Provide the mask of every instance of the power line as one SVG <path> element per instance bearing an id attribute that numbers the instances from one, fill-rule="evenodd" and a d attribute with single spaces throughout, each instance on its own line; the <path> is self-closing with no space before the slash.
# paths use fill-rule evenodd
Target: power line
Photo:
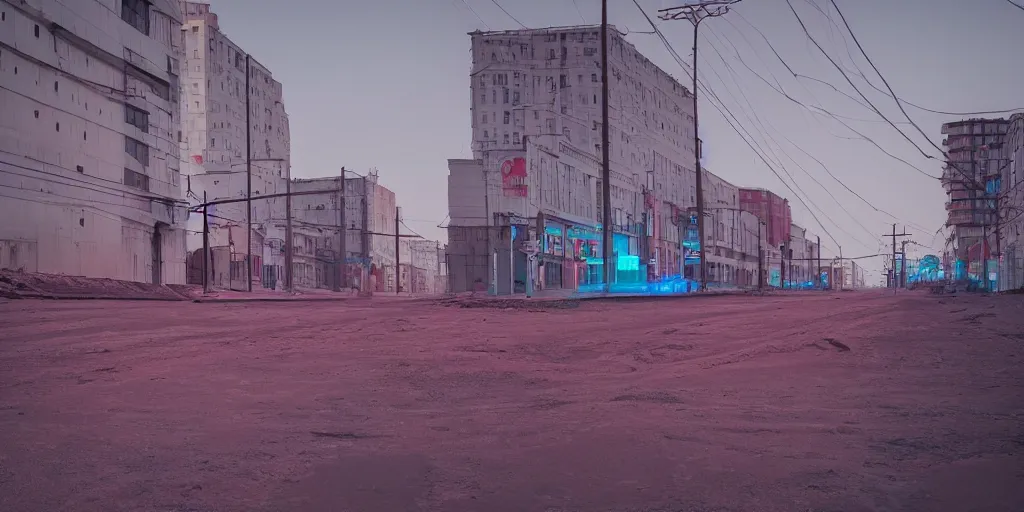
<path id="1" fill-rule="evenodd" d="M 748 115 L 747 118 L 755 125 L 760 124 L 760 132 L 763 140 L 768 148 L 774 155 L 777 162 L 799 191 L 805 195 L 809 203 L 813 206 L 828 220 L 841 231 L 859 243 L 867 247 L 871 247 L 847 231 L 835 221 L 820 207 L 810 199 L 811 196 L 804 191 L 782 163 L 782 159 L 769 142 L 769 140 L 775 144 L 779 151 L 798 167 L 831 197 L 836 201 L 840 208 L 868 233 L 872 233 L 837 200 L 832 193 L 819 182 L 801 165 L 793 158 L 783 150 L 777 140 L 772 137 L 747 97 L 740 86 L 739 91 L 749 107 L 750 111 L 757 123 L 754 123 Z M 735 72 L 712 42 L 708 39 L 708 43 L 725 65 L 734 78 L 734 82 L 738 87 L 737 76 Z M 705 58 L 705 62 L 712 71 L 712 72 L 722 83 L 726 92 L 732 95 L 724 80 Z M 771 126 L 770 121 L 767 125 Z M 744 108 L 740 105 L 741 110 Z"/>
<path id="2" fill-rule="evenodd" d="M 518 24 L 524 29 L 528 28 L 521 22 L 507 11 L 497 0 L 491 0 L 503 13 Z"/>
<path id="3" fill-rule="evenodd" d="M 1021 5 L 1016 3 L 1011 0 L 1006 0 L 1009 4 L 1019 9 L 1024 10 L 1024 6 Z"/>
<path id="4" fill-rule="evenodd" d="M 486 22 L 482 18 L 468 2 L 467 0 L 461 0 L 463 4 L 467 7 L 486 29 L 490 30 L 490 28 Z"/>
<path id="5" fill-rule="evenodd" d="M 579 7 L 577 0 L 572 0 L 573 5 L 575 8 L 583 24 L 587 24 L 586 20 Z"/>
<path id="6" fill-rule="evenodd" d="M 801 198 L 758 150 L 754 148 L 756 141 L 752 144 L 740 131 L 737 127 L 729 117 L 739 123 L 732 113 L 711 89 L 698 80 L 698 85 L 702 87 L 709 98 L 714 98 L 722 104 L 720 109 L 713 100 L 709 102 L 723 117 L 729 125 L 772 172 L 808 211 L 825 234 L 838 246 L 840 245 L 813 212 Z M 632 1 L 643 14 L 654 30 L 665 45 L 669 52 L 686 73 L 686 67 L 678 53 L 642 8 L 637 1 Z M 753 139 L 748 131 L 746 135 Z"/>

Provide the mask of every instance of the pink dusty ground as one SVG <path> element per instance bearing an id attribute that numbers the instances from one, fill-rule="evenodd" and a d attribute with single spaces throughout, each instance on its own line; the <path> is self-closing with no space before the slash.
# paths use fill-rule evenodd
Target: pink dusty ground
<path id="1" fill-rule="evenodd" d="M 856 293 L 588 302 L 575 309 L 507 309 L 444 307 L 420 301 L 230 304 L 10 301 L 0 304 L 0 511 L 500 511 L 899 511 L 1024 511 L 1024 371 L 1024 301 L 1018 297 L 950 297 Z M 851 349 L 843 352 L 824 338 L 833 338 Z"/>

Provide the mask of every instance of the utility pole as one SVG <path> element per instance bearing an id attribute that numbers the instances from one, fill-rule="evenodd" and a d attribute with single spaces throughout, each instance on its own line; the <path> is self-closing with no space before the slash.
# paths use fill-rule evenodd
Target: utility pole
<path id="1" fill-rule="evenodd" d="M 907 258 L 906 249 L 906 245 L 911 242 L 907 240 L 903 240 L 901 243 L 901 259 L 900 282 L 900 287 L 906 288 L 907 279 L 906 274 L 906 262 Z"/>
<path id="2" fill-rule="evenodd" d="M 982 290 L 989 291 L 988 262 L 990 255 L 985 255 L 989 247 L 988 236 L 988 228 L 987 217 L 982 226 L 983 232 L 981 248 L 982 266 L 983 267 L 981 279 L 983 284 Z"/>
<path id="3" fill-rule="evenodd" d="M 788 243 L 785 243 L 780 246 L 781 261 L 780 259 L 780 288 L 785 289 L 786 278 L 787 272 L 787 262 L 786 258 L 787 252 L 789 248 Z"/>
<path id="4" fill-rule="evenodd" d="M 727 13 L 730 5 L 740 0 L 708 0 L 702 2 L 671 8 L 659 10 L 661 20 L 672 20 L 685 19 L 691 22 L 694 28 L 693 35 L 693 71 L 692 82 L 694 129 L 694 149 L 696 180 L 696 196 L 698 220 L 698 246 L 700 257 L 699 263 L 700 275 L 700 289 L 706 292 L 707 286 L 706 278 L 707 274 L 704 242 L 705 238 L 703 181 L 702 170 L 700 165 L 701 147 L 699 132 L 697 91 L 698 87 L 697 61 L 698 53 L 698 29 L 701 22 L 707 18 L 721 16 Z"/>
<path id="5" fill-rule="evenodd" d="M 838 246 L 839 250 L 839 254 L 840 274 L 843 277 L 840 281 L 840 291 L 844 290 L 846 274 L 845 273 L 845 267 L 843 263 L 842 248 L 841 246 Z"/>
<path id="6" fill-rule="evenodd" d="M 247 256 L 246 260 L 247 266 L 247 291 L 252 292 L 252 269 L 253 265 L 252 252 L 252 180 L 251 157 L 251 116 L 250 93 L 250 55 L 246 53 L 245 60 L 245 91 L 246 119 L 246 157 L 247 191 L 246 200 L 247 212 L 246 216 L 247 222 Z"/>
<path id="7" fill-rule="evenodd" d="M 601 43 L 602 91 L 602 130 L 601 134 L 602 162 L 602 222 L 603 248 L 602 252 L 606 292 L 610 292 L 614 273 L 612 266 L 612 257 L 613 235 L 610 192 L 611 187 L 610 183 L 609 112 L 609 72 L 608 49 L 608 9 L 607 0 L 602 0 Z"/>
<path id="8" fill-rule="evenodd" d="M 209 250 L 209 234 L 208 211 L 208 206 L 203 205 L 203 263 L 202 267 L 203 271 L 203 279 L 202 281 L 204 294 L 208 294 L 210 291 L 210 276 L 209 265 L 210 261 Z M 205 190 L 203 193 L 203 202 L 207 203 L 207 195 Z"/>
<path id="9" fill-rule="evenodd" d="M 401 292 L 400 277 L 400 227 L 399 229 L 400 221 L 400 209 L 396 205 L 395 213 L 396 217 L 395 222 L 395 250 L 396 266 L 395 285 L 396 295 Z"/>
<path id="10" fill-rule="evenodd" d="M 817 257 L 816 270 L 818 285 L 821 290 L 824 291 L 824 283 L 822 279 L 821 272 L 821 253 L 820 236 L 816 236 L 817 244 Z"/>
<path id="11" fill-rule="evenodd" d="M 293 243 L 292 220 L 291 186 L 290 171 L 290 164 L 288 164 L 288 170 L 286 176 L 286 214 L 285 255 L 285 265 L 286 269 L 285 282 L 285 287 L 288 292 L 293 292 Z"/>
<path id="12" fill-rule="evenodd" d="M 905 232 L 898 234 L 896 232 L 896 226 L 895 222 L 892 226 L 892 234 L 884 236 L 890 236 L 892 240 L 892 271 L 893 273 L 892 284 L 894 295 L 897 293 L 897 289 L 899 288 L 897 279 L 896 256 L 897 252 L 896 249 L 896 237 L 906 237 L 911 235 Z"/>
<path id="13" fill-rule="evenodd" d="M 758 290 L 763 292 L 764 282 L 764 252 L 762 244 L 761 229 L 764 224 L 759 218 L 758 223 Z"/>
<path id="14" fill-rule="evenodd" d="M 346 206 L 346 168 L 343 166 L 340 171 L 339 213 L 339 221 L 340 225 L 339 234 L 339 278 L 338 280 L 340 289 L 345 290 L 348 284 L 347 275 L 347 241 Z"/>

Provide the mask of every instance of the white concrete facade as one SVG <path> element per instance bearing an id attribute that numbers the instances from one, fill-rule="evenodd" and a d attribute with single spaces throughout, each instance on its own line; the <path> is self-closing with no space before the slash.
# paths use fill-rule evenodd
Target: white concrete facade
<path id="1" fill-rule="evenodd" d="M 345 181 L 346 260 L 350 266 L 360 264 L 375 271 L 374 288 L 378 291 L 394 291 L 395 255 L 395 238 L 391 235 L 395 234 L 396 200 L 394 192 L 380 184 L 376 170 L 372 170 L 366 177 L 348 177 Z M 323 230 L 317 245 L 323 259 L 333 261 L 339 245 L 337 229 L 341 220 L 339 213 L 339 177 L 292 180 L 292 192 L 303 192 L 323 190 L 324 194 L 301 195 L 293 198 L 293 213 L 296 225 L 305 225 Z M 409 263 L 410 253 L 402 252 L 404 263 Z"/>
<path id="2" fill-rule="evenodd" d="M 202 203 L 204 191 L 208 200 L 245 198 L 248 190 L 246 151 L 246 53 L 220 30 L 217 15 L 211 11 L 208 3 L 181 1 L 179 5 L 185 19 L 180 29 L 185 54 L 181 62 L 181 106 L 182 126 L 180 131 L 182 172 L 186 176 L 185 193 L 191 204 Z M 252 223 L 253 280 L 257 281 L 280 270 L 278 263 L 263 260 L 264 251 L 273 244 L 268 234 L 274 224 L 285 220 L 285 198 L 261 199 L 263 195 L 285 193 L 290 175 L 290 135 L 289 122 L 283 100 L 283 87 L 266 67 L 249 56 L 249 86 L 248 90 L 252 186 Z M 231 247 L 233 272 L 237 274 L 239 264 L 244 269 L 245 244 L 247 219 L 245 202 L 217 206 L 210 220 L 210 247 Z M 202 248 L 200 219 L 191 223 L 187 250 L 194 252 Z"/>
<path id="3" fill-rule="evenodd" d="M 600 29 L 596 25 L 528 30 L 471 33 L 472 65 L 470 76 L 473 160 L 449 161 L 449 204 L 452 227 L 496 225 L 502 223 L 501 218 L 534 219 L 540 212 L 560 225 L 598 229 L 602 223 L 601 122 L 601 90 Z M 680 212 L 696 198 L 690 192 L 694 174 L 693 103 L 689 90 L 638 52 L 613 26 L 609 32 L 609 134 L 611 213 L 613 231 L 629 237 L 628 254 L 643 256 L 644 218 L 660 224 L 655 231 L 665 238 L 665 250 L 672 250 L 667 267 L 679 268 L 680 238 L 676 224 Z M 521 157 L 526 163 L 525 192 L 507 194 L 499 168 L 507 159 Z M 565 254 L 565 260 L 581 256 Z"/>
<path id="4" fill-rule="evenodd" d="M 0 0 L 0 198 L 0 266 L 32 271 L 161 283 L 185 282 L 185 224 L 187 212 L 181 201 L 178 149 L 178 63 L 182 50 L 179 30 L 181 15 L 177 4 L 169 0 L 77 0 L 73 2 L 50 0 Z"/>
<path id="5" fill-rule="evenodd" d="M 1008 129 L 1002 144 L 1000 164 L 1002 170 L 1001 185 L 1001 197 L 999 202 L 1000 220 L 998 239 L 1000 238 L 998 271 L 999 291 L 1024 288 L 1024 113 L 1017 113 L 1010 117 Z"/>
<path id="6" fill-rule="evenodd" d="M 751 213 L 740 209 L 739 198 L 739 187 L 704 169 L 703 180 L 706 197 L 706 216 L 705 223 L 709 281 L 731 285 L 748 286 L 756 286 L 758 269 L 758 230 L 761 229 L 757 217 Z"/>
<path id="7" fill-rule="evenodd" d="M 473 144 L 474 157 L 481 160 L 486 171 L 491 212 L 509 212 L 529 219 L 539 211 L 585 221 L 593 225 L 600 223 L 600 186 L 601 83 L 599 27 L 586 26 L 472 34 L 473 69 L 471 76 Z M 641 220 L 643 206 L 642 195 L 648 173 L 652 173 L 654 190 L 681 207 L 686 205 L 684 170 L 693 167 L 692 97 L 687 89 L 636 51 L 614 28 L 609 32 L 610 78 L 610 146 L 613 223 L 622 226 Z M 500 164 L 509 156 L 527 157 L 528 197 L 509 197 L 502 194 Z M 654 167 L 655 154 L 663 157 L 665 166 Z"/>

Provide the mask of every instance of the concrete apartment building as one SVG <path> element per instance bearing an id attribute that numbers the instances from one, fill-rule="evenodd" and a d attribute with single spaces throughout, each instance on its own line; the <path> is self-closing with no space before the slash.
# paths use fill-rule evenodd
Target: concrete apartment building
<path id="1" fill-rule="evenodd" d="M 999 225 L 996 236 L 998 256 L 997 274 L 999 291 L 1024 288 L 1024 113 L 1018 113 L 1010 117 L 1008 127 L 1001 146 L 1001 156 L 1000 165 L 1002 172 L 999 204 Z"/>
<path id="2" fill-rule="evenodd" d="M 473 160 L 449 160 L 449 273 L 452 292 L 488 289 L 503 295 L 526 288 L 526 257 L 519 250 L 524 239 L 542 240 L 537 282 L 548 288 L 572 288 L 601 280 L 603 270 L 601 241 L 601 71 L 599 26 L 579 26 L 525 30 L 471 33 L 473 67 L 470 76 Z M 696 199 L 691 191 L 694 176 L 692 96 L 678 81 L 646 59 L 614 28 L 609 31 L 611 197 L 613 243 L 618 269 L 628 273 L 653 260 L 655 268 L 678 274 L 682 260 L 679 222 Z"/>
<path id="3" fill-rule="evenodd" d="M 809 236 L 806 229 L 796 224 L 790 224 L 790 236 L 788 245 L 792 252 L 787 255 L 786 286 L 798 287 L 810 283 L 815 286 L 819 286 L 818 277 L 819 260 L 820 256 L 817 240 Z M 823 263 L 828 263 L 827 259 Z"/>
<path id="4" fill-rule="evenodd" d="M 740 208 L 740 188 L 703 169 L 706 198 L 706 256 L 708 260 L 707 270 L 709 282 L 740 286 L 756 286 L 758 271 L 758 229 L 762 229 L 756 216 Z M 692 212 L 687 235 L 688 239 L 696 240 L 696 217 Z M 699 275 L 696 264 L 687 266 L 685 274 L 690 278 Z"/>
<path id="5" fill-rule="evenodd" d="M 396 198 L 394 192 L 380 184 L 378 174 L 372 170 L 366 177 L 346 177 L 345 182 L 346 262 L 347 282 L 350 287 L 365 282 L 365 289 L 380 292 L 395 291 L 395 240 Z M 292 201 L 294 224 L 321 230 L 313 245 L 318 264 L 316 287 L 332 288 L 337 275 L 334 266 L 340 245 L 338 227 L 341 220 L 339 208 L 340 196 L 339 177 L 292 180 L 292 192 L 324 190 L 324 194 L 295 196 Z M 407 249 L 401 255 L 409 264 L 411 256 Z"/>
<path id="6" fill-rule="evenodd" d="M 157 283 L 185 282 L 185 221 L 187 213 L 181 202 L 178 150 L 178 60 L 182 54 L 178 29 L 181 17 L 177 4 L 168 0 L 82 0 L 59 2 L 38 0 L 0 1 L 0 150 L 0 249 L 0 267 L 40 272 Z"/>
<path id="7" fill-rule="evenodd" d="M 739 192 L 740 209 L 747 211 L 753 214 L 764 224 L 761 226 L 765 251 L 766 281 L 772 286 L 782 286 L 782 244 L 791 237 L 790 231 L 792 223 L 791 209 L 788 200 L 770 191 L 763 189 L 741 188 Z"/>
<path id="8" fill-rule="evenodd" d="M 952 228 L 951 238 L 947 241 L 946 274 L 956 279 L 972 278 L 982 279 L 984 259 L 990 259 L 995 252 L 996 212 L 994 204 L 987 199 L 1001 193 L 1002 175 L 1007 163 L 999 158 L 1002 153 L 1000 147 L 1007 133 L 1010 122 L 1005 119 L 982 119 L 978 118 L 942 124 L 942 133 L 948 137 L 942 141 L 948 160 L 943 170 L 942 181 L 948 197 L 946 205 L 947 215 L 946 226 Z M 989 272 L 994 274 L 996 265 L 992 262 Z"/>
<path id="9" fill-rule="evenodd" d="M 274 226 L 285 219 L 285 198 L 261 199 L 259 196 L 285 192 L 290 173 L 290 137 L 288 117 L 284 107 L 282 87 L 269 70 L 251 57 L 220 30 L 217 16 L 206 2 L 179 2 L 184 19 L 178 35 L 184 43 L 184 57 L 181 62 L 181 114 L 183 121 L 180 133 L 182 169 L 186 182 L 183 186 L 187 198 L 193 205 L 208 200 L 245 198 L 247 194 L 246 123 L 246 101 L 250 106 L 249 115 L 252 181 L 252 275 L 254 287 L 279 287 L 283 284 L 284 260 L 279 240 L 282 236 Z M 211 275 L 215 286 L 246 287 L 247 215 L 245 202 L 217 206 L 210 216 Z M 201 280 L 202 250 L 202 218 L 197 214 L 189 224 L 190 281 Z M 248 65 L 249 87 L 246 91 L 246 70 Z"/>

